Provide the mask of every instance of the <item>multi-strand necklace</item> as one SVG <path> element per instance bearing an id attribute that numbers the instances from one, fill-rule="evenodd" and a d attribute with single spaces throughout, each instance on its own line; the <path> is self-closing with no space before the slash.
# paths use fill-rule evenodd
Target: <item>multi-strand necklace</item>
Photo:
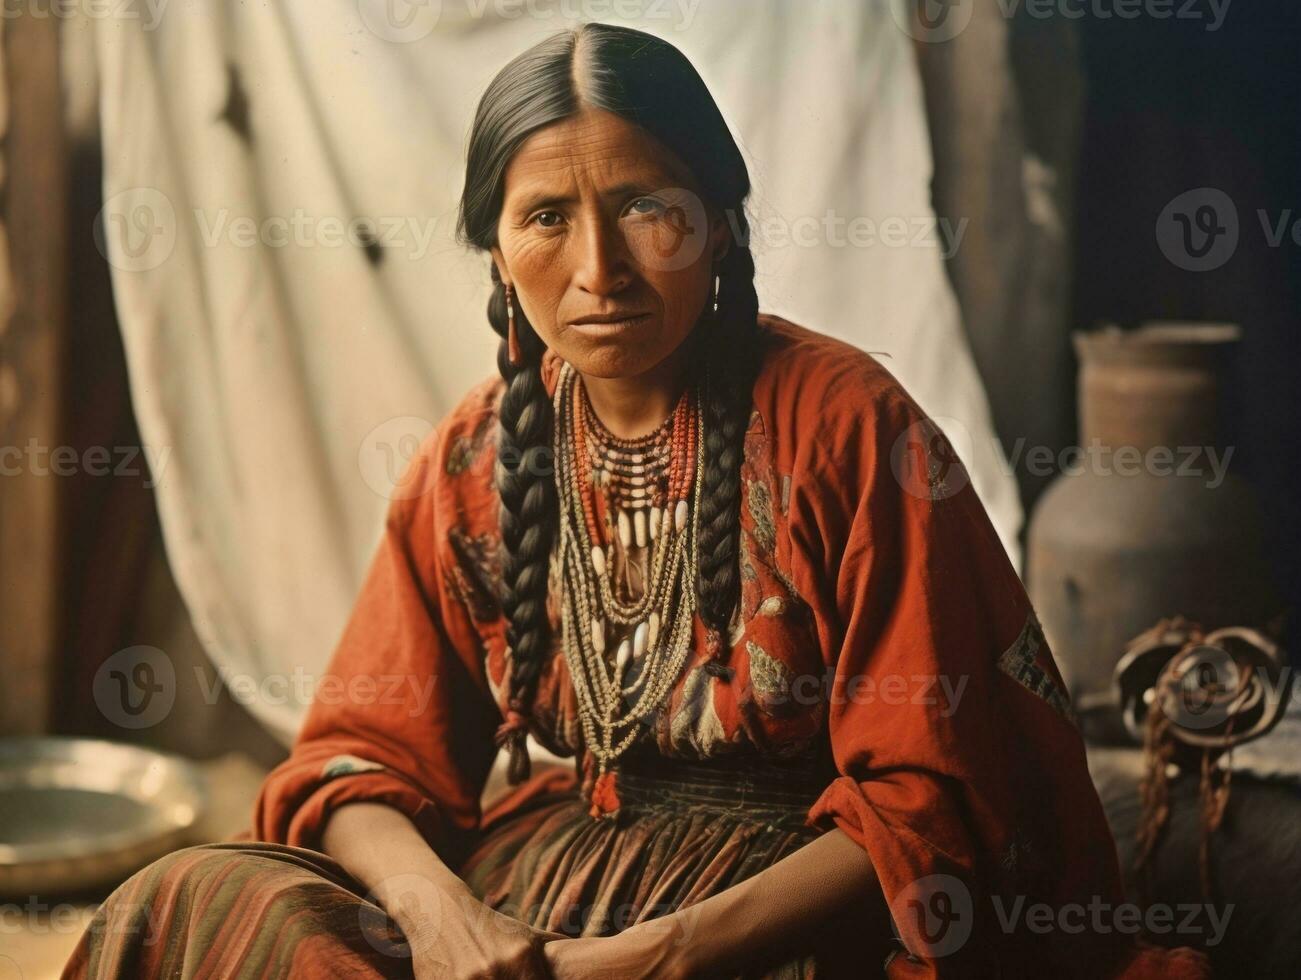
<path id="1" fill-rule="evenodd" d="M 703 446 L 698 398 L 694 390 L 685 391 L 670 417 L 655 432 L 635 440 L 619 439 L 607 431 L 593 412 L 576 371 L 564 364 L 554 393 L 556 478 L 560 505 L 559 563 L 562 586 L 562 644 L 576 693 L 586 746 L 596 760 L 598 791 L 613 792 L 606 778 L 611 765 L 630 747 L 671 690 L 691 650 L 695 607 L 694 577 Z M 634 588 L 630 580 L 632 569 L 641 571 L 641 588 Z M 594 803 L 593 812 L 611 808 Z"/>

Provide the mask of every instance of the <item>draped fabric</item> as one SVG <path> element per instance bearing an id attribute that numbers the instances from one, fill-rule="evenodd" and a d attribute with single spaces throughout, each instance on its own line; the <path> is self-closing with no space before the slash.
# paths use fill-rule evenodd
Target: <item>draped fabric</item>
<path id="1" fill-rule="evenodd" d="M 169 560 L 200 639 L 225 678 L 260 693 L 248 705 L 287 741 L 297 729 L 309 693 L 346 621 L 398 476 L 420 442 L 475 378 L 490 371 L 496 342 L 486 323 L 487 261 L 455 247 L 452 234 L 468 129 L 478 95 L 508 57 L 579 17 L 620 22 L 662 35 L 681 48 L 702 72 L 747 158 L 755 190 L 750 203 L 760 304 L 877 352 L 951 437 L 1014 565 L 1021 517 L 1015 486 L 1002 461 L 940 255 L 956 241 L 936 225 L 929 201 L 931 157 L 912 45 L 887 4 L 789 3 L 779 0 L 606 4 L 537 0 L 478 4 L 327 0 L 233 3 L 175 0 L 94 24 L 107 202 L 97 232 L 111 265 L 135 408 L 154 473 Z M 640 16 L 607 19 L 609 9 Z"/>

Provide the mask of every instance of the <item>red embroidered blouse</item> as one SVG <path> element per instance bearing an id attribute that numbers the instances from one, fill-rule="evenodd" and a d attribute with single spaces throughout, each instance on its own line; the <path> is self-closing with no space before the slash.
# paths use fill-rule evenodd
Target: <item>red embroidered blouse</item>
<path id="1" fill-rule="evenodd" d="M 651 734 L 662 756 L 695 759 L 747 752 L 788 758 L 822 746 L 839 772 L 808 813 L 815 827 L 838 827 L 869 852 L 908 948 L 935 958 L 897 965 L 926 975 L 946 964 L 1034 962 L 1048 973 L 1052 963 L 1102 965 L 1115 953 L 1137 976 L 1147 969 L 1202 975 L 1190 955 L 1148 952 L 1134 960 L 1124 937 L 1056 932 L 1046 938 L 1000 927 L 995 912 L 1042 901 L 1052 906 L 1123 902 L 1114 844 L 1090 778 L 1067 696 L 1028 598 L 951 444 L 877 358 L 766 313 L 759 318 L 764 352 L 743 463 L 742 606 L 731 637 L 730 680 L 703 672 L 704 630 Z M 421 446 L 390 506 L 383 535 L 329 669 L 333 696 L 314 702 L 290 757 L 267 778 L 255 810 L 256 837 L 318 849 L 326 815 L 345 802 L 380 800 L 406 813 L 435 847 L 456 847 L 479 827 L 481 793 L 495 754 L 493 734 L 503 717 L 508 656 L 494 585 L 499 544 L 493 470 L 499 379 L 476 386 Z M 560 756 L 581 752 L 581 727 L 557 628 L 554 655 L 543 671 L 530 723 L 533 736 Z M 968 942 L 952 957 L 927 939 L 930 917 L 965 913 L 985 940 Z"/>

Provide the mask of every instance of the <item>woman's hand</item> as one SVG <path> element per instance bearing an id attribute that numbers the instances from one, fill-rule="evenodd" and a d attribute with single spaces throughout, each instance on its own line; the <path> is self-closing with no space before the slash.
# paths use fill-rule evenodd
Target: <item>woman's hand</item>
<path id="1" fill-rule="evenodd" d="M 478 901 L 469 890 L 438 892 L 422 890 L 404 896 L 390 912 L 401 928 L 410 947 L 415 980 L 480 980 L 485 977 L 506 980 L 550 980 L 551 974 L 543 949 L 547 942 L 566 938 L 561 934 L 535 929 Z"/>
<path id="2" fill-rule="evenodd" d="M 566 939 L 547 942 L 544 951 L 552 976 L 557 980 L 593 980 L 609 978 L 685 980 L 695 975 L 690 962 L 689 949 L 672 915 L 634 925 L 613 936 Z"/>
<path id="3" fill-rule="evenodd" d="M 323 841 L 326 852 L 369 889 L 369 896 L 397 923 L 410 948 L 416 980 L 495 977 L 551 980 L 542 947 L 549 940 L 566 938 L 562 934 L 536 930 L 481 903 L 467 885 L 443 863 L 404 814 L 382 803 L 350 803 L 336 810 L 325 827 Z"/>

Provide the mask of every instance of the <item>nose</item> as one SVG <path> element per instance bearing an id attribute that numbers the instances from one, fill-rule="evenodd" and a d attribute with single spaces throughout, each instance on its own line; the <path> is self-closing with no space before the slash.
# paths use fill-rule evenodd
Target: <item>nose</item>
<path id="1" fill-rule="evenodd" d="M 597 296 L 613 295 L 624 289 L 632 280 L 633 274 L 626 241 L 616 222 L 609 221 L 606 215 L 599 213 L 587 215 L 581 223 L 576 248 L 575 284 L 581 289 Z"/>

